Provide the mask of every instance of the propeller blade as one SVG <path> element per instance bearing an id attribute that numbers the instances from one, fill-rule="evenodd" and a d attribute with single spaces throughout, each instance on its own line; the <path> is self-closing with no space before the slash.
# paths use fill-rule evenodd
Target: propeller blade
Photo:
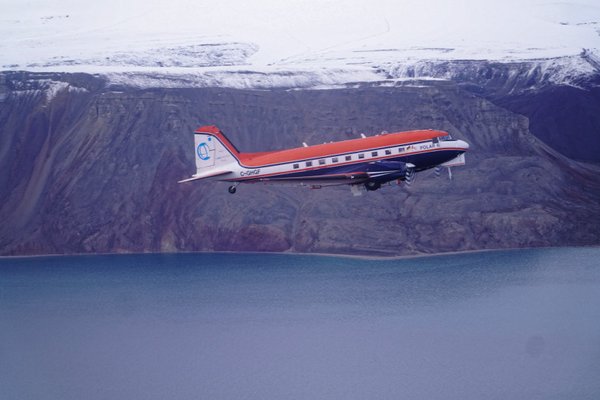
<path id="1" fill-rule="evenodd" d="M 410 186 L 414 180 L 416 175 L 415 170 L 412 168 L 407 168 L 405 175 L 405 181 L 408 187 L 409 186 Z"/>

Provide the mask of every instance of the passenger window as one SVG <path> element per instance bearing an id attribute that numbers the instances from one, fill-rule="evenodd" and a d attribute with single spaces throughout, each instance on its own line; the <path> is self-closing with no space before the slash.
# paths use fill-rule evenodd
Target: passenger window
<path id="1" fill-rule="evenodd" d="M 337 163 L 338 162 L 338 158 L 337 157 L 333 157 L 335 158 L 332 158 L 332 163 Z"/>
<path id="2" fill-rule="evenodd" d="M 391 155 L 392 151 L 391 153 L 391 150 L 387 149 L 386 151 L 385 149 L 385 154 L 387 155 Z"/>
<path id="3" fill-rule="evenodd" d="M 306 167 L 311 167 L 312 166 L 312 162 L 311 161 L 307 161 L 306 163 Z"/>
<path id="4" fill-rule="evenodd" d="M 347 161 L 351 161 L 352 160 L 352 156 L 348 155 L 349 156 L 345 156 L 345 160 Z"/>
<path id="5" fill-rule="evenodd" d="M 401 153 L 405 151 L 406 150 L 402 147 L 401 146 L 398 150 L 399 153 Z"/>
<path id="6" fill-rule="evenodd" d="M 299 164 L 293 164 L 293 168 L 296 169 L 298 169 L 299 168 Z"/>
<path id="7" fill-rule="evenodd" d="M 373 152 L 371 153 L 372 157 L 377 157 L 378 156 L 378 152 L 374 151 L 376 152 Z"/>
<path id="8" fill-rule="evenodd" d="M 364 159 L 365 155 L 362 153 L 361 152 L 358 156 L 359 159 Z"/>
<path id="9" fill-rule="evenodd" d="M 319 165 L 324 165 L 325 163 L 325 159 L 321 159 L 317 162 L 319 162 Z"/>

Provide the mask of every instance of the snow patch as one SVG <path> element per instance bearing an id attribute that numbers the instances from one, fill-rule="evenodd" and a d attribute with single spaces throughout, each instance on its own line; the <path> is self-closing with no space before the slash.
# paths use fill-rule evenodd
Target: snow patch
<path id="1" fill-rule="evenodd" d="M 180 46 L 168 48 L 161 48 L 143 51 L 117 52 L 113 54 L 103 56 L 97 55 L 90 58 L 77 59 L 64 56 L 54 56 L 42 63 L 29 63 L 26 68 L 41 69 L 49 69 L 57 67 L 76 66 L 118 67 L 125 69 L 132 67 L 159 67 L 163 68 L 174 67 L 198 67 L 246 65 L 248 57 L 258 51 L 258 46 L 250 43 L 209 43 L 186 46 Z"/>
<path id="2" fill-rule="evenodd" d="M 152 88 L 156 87 L 173 88 L 190 87 L 194 88 L 213 87 L 223 87 L 239 89 L 253 89 L 294 88 L 341 87 L 353 82 L 373 82 L 381 79 L 374 69 L 353 69 L 355 70 L 345 69 L 335 70 L 331 69 L 313 70 L 286 70 L 238 71 L 211 69 L 213 70 L 183 73 L 167 74 L 157 72 L 144 72 L 108 73 L 107 76 L 110 84 L 116 86 L 129 86 L 141 88 Z"/>
<path id="3" fill-rule="evenodd" d="M 88 92 L 88 90 L 84 88 L 73 86 L 67 82 L 48 79 L 31 79 L 27 80 L 16 80 L 12 81 L 14 88 L 11 93 L 18 96 L 44 96 L 45 104 L 47 105 L 61 92 L 66 90 L 70 92 L 75 92 L 79 93 Z"/>
<path id="4" fill-rule="evenodd" d="M 67 82 L 57 81 L 53 81 L 45 81 L 46 85 L 44 92 L 46 99 L 47 104 L 51 102 L 58 94 L 60 92 L 69 88 L 69 84 Z"/>
<path id="5" fill-rule="evenodd" d="M 240 89 L 271 89 L 275 88 L 320 89 L 328 89 L 358 87 L 365 84 L 373 86 L 398 86 L 417 85 L 422 86 L 433 81 L 474 81 L 483 82 L 498 79 L 515 82 L 518 80 L 527 87 L 532 88 L 548 84 L 580 87 L 581 82 L 600 73 L 595 54 L 588 51 L 577 56 L 535 60 L 523 60 L 511 63 L 467 60 L 408 60 L 373 66 L 354 65 L 336 69 L 332 68 L 284 69 L 280 67 L 265 67 L 259 70 L 241 70 L 234 68 L 180 68 L 166 73 L 159 69 L 142 68 L 132 72 L 121 72 L 117 70 L 104 71 L 112 86 L 130 86 L 142 88 L 162 87 L 169 88 L 191 87 L 195 88 L 212 87 L 224 87 Z"/>
<path id="6" fill-rule="evenodd" d="M 514 80 L 520 77 L 527 78 L 531 87 L 545 84 L 578 86 L 582 79 L 590 78 L 600 73 L 600 67 L 593 62 L 595 55 L 587 51 L 577 56 L 532 60 L 524 60 L 509 62 L 465 60 L 446 61 L 442 60 L 418 60 L 380 65 L 379 68 L 391 79 L 400 79 L 404 78 L 417 79 L 424 79 L 431 78 L 462 81 L 476 79 L 484 81 L 496 78 L 498 74 L 508 74 L 508 80 Z"/>

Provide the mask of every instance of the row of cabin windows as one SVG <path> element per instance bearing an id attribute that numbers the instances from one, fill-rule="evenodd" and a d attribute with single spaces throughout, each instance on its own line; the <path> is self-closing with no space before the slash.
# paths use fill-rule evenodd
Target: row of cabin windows
<path id="1" fill-rule="evenodd" d="M 319 165 L 326 165 L 326 159 L 319 159 L 318 162 Z M 308 161 L 304 163 L 306 167 L 310 167 L 314 164 L 312 161 Z M 333 157 L 331 160 L 332 163 L 336 163 L 340 161 L 338 157 Z M 365 159 L 365 154 L 363 153 L 358 153 L 358 159 Z M 350 155 L 345 155 L 345 161 L 352 161 L 352 156 Z M 385 155 L 392 155 L 392 150 L 386 148 Z M 379 153 L 378 151 L 373 151 L 371 154 L 372 157 L 377 157 Z M 296 163 L 292 165 L 294 169 L 299 169 L 301 164 Z M 398 148 L 398 152 L 401 153 L 405 151 L 405 147 Z"/>

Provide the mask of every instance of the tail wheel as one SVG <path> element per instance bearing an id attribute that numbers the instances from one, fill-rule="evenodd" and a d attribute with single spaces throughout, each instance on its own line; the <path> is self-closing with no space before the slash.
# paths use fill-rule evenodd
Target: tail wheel
<path id="1" fill-rule="evenodd" d="M 381 186 L 381 184 L 377 182 L 369 181 L 370 182 L 366 182 L 364 186 L 369 191 L 374 191 L 380 188 Z"/>
<path id="2" fill-rule="evenodd" d="M 235 194 L 236 192 L 236 186 L 233 185 L 229 187 L 228 190 L 230 194 Z"/>

